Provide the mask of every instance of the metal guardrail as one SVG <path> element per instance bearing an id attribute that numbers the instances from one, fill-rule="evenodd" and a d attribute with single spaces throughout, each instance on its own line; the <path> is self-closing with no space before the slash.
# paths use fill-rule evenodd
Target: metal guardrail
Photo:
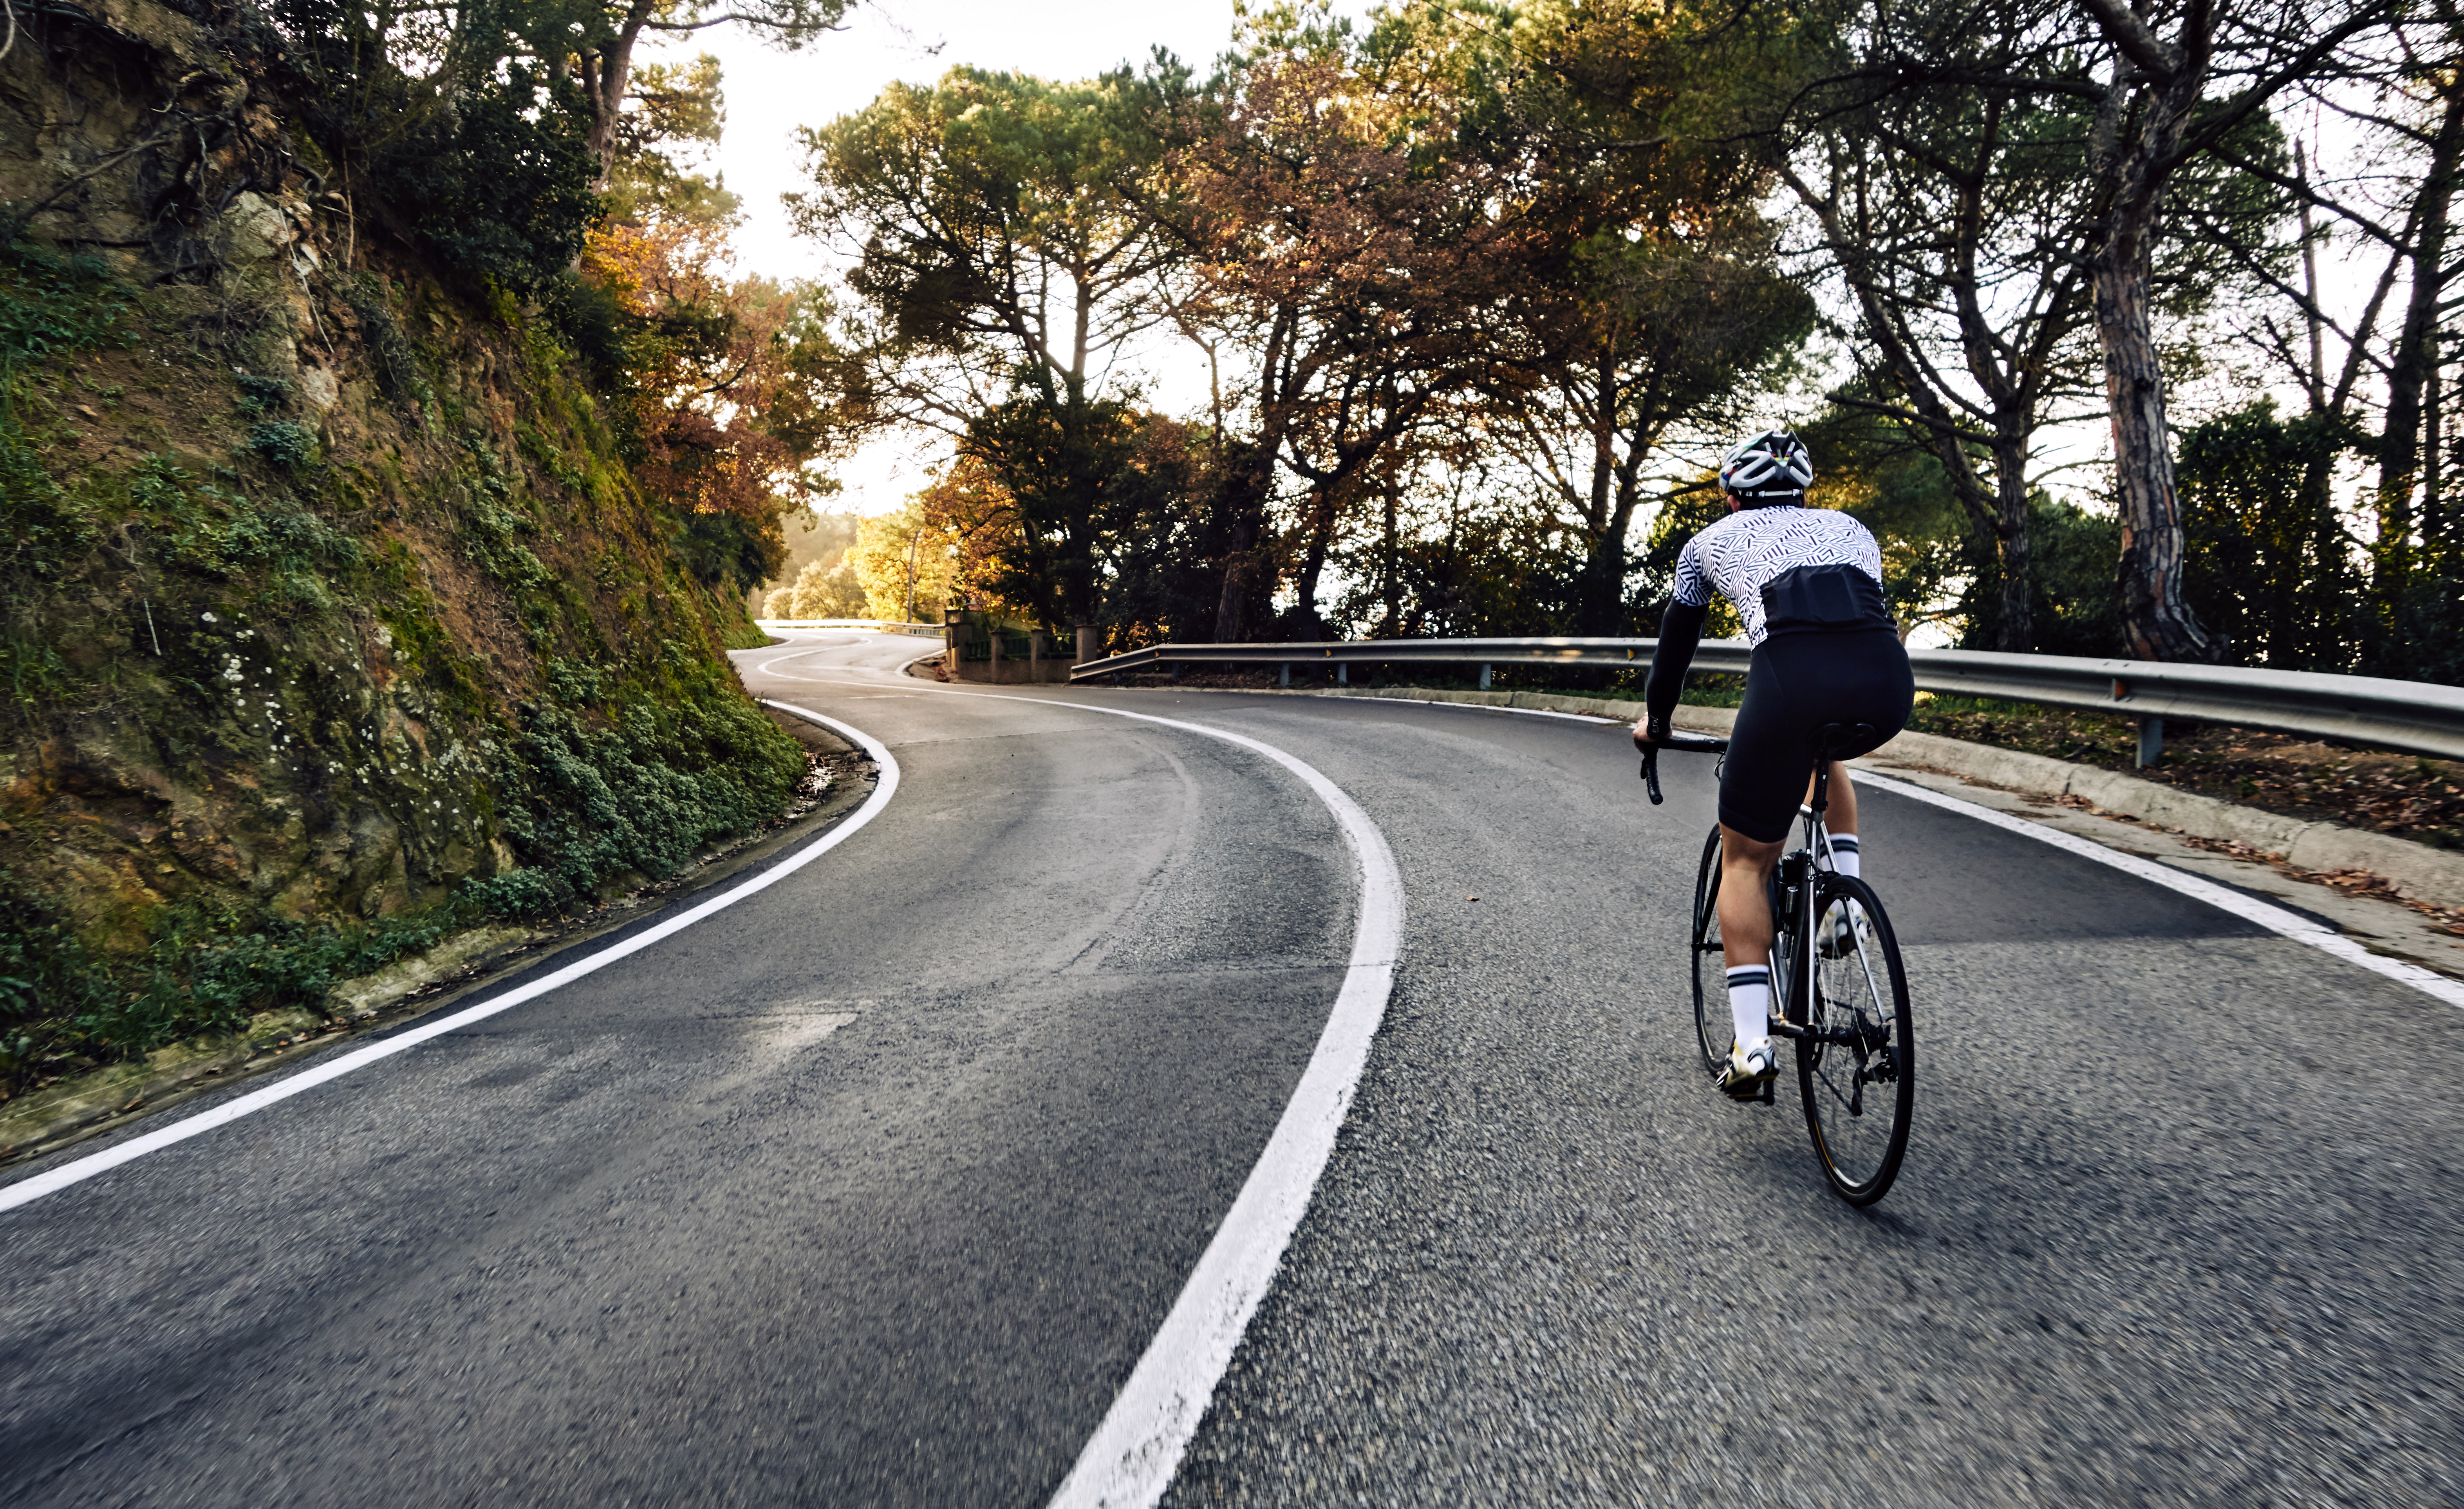
<path id="1" fill-rule="evenodd" d="M 1923 689 L 2123 714 L 2141 723 L 2143 763 L 2150 762 L 2166 717 L 2190 719 L 2464 760 L 2464 688 L 2359 676 L 2112 659 L 1919 648 L 1909 652 L 1917 686 Z M 1492 665 L 1647 667 L 1658 643 L 1651 638 L 1523 638 L 1223 645 L 1162 645 L 1083 664 L 1072 669 L 1072 682 L 1176 664 L 1280 665 L 1287 685 L 1292 666 L 1348 666 L 1479 665 L 1484 688 Z M 1692 661 L 1693 669 L 1741 674 L 1751 653 L 1744 641 L 1705 641 Z"/>
<path id="2" fill-rule="evenodd" d="M 756 618 L 756 624 L 766 629 L 777 628 L 869 628 L 887 633 L 893 632 L 939 638 L 943 632 L 943 624 L 856 619 L 785 620 Z"/>

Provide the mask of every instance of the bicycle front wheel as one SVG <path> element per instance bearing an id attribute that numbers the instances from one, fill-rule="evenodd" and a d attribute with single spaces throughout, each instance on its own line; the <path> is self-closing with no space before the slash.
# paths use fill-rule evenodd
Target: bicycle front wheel
<path id="1" fill-rule="evenodd" d="M 1727 997 L 1724 953 L 1717 914 L 1722 852 L 1721 834 L 1716 825 L 1709 833 L 1698 870 L 1689 937 L 1693 1004 L 1699 1049 L 1707 1071 L 1716 1078 L 1727 1064 L 1733 1035 L 1732 1017 Z"/>
<path id="2" fill-rule="evenodd" d="M 1816 940 L 1797 1063 L 1802 1103 L 1814 1145 L 1834 1191 L 1853 1205 L 1869 1206 L 1889 1191 L 1905 1155 L 1915 1098 L 1916 1069 L 1909 997 L 1896 938 L 1875 892 L 1861 881 L 1827 872 L 1820 875 L 1815 898 Z M 1848 926 L 1834 926 L 1835 908 L 1845 910 Z"/>

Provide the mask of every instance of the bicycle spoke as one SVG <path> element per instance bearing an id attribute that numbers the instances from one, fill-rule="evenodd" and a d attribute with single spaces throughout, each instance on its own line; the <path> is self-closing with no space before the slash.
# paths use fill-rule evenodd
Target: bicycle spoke
<path id="1" fill-rule="evenodd" d="M 1871 1203 L 1888 1190 L 1903 1157 L 1913 1102 L 1912 1019 L 1895 941 L 1874 893 L 1860 882 L 1826 874 L 1814 903 L 1822 914 L 1837 906 L 1847 909 L 1849 946 L 1814 959 L 1814 1029 L 1799 1046 L 1800 1085 L 1808 1125 L 1827 1177 L 1840 1194 L 1857 1205 Z"/>

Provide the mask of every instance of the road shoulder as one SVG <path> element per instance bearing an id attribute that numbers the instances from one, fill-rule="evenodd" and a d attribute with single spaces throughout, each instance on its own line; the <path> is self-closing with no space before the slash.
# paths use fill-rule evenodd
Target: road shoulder
<path id="1" fill-rule="evenodd" d="M 639 887 L 583 912 L 538 926 L 483 924 L 455 933 L 374 973 L 334 985 L 324 1008 L 263 1013 L 231 1037 L 174 1043 L 139 1060 L 91 1071 L 0 1105 L 0 1170 L 12 1174 L 33 1160 L 129 1126 L 159 1112 L 448 1008 L 509 976 L 553 961 L 736 877 L 825 832 L 859 808 L 877 783 L 872 764 L 842 738 L 804 720 L 777 714 L 778 723 L 833 772 L 818 801 L 765 827 L 708 848 L 675 875 Z"/>

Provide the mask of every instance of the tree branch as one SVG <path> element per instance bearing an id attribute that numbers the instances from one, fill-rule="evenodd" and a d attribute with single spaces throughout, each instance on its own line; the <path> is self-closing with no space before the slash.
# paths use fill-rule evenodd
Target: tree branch
<path id="1" fill-rule="evenodd" d="M 2157 37 L 2137 13 L 2113 0 L 2079 0 L 2080 7 L 2086 11 L 2116 48 L 2139 69 L 2159 78 L 2169 79 L 2182 63 L 2182 51 Z"/>

